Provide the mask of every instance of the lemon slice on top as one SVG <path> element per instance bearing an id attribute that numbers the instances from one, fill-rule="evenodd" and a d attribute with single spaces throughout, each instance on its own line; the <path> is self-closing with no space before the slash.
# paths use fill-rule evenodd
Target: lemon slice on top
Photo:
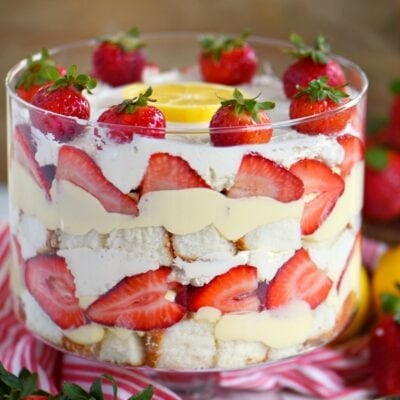
<path id="1" fill-rule="evenodd" d="M 220 106 L 221 98 L 228 99 L 232 98 L 234 88 L 228 86 L 208 83 L 196 82 L 180 82 L 176 83 L 164 83 L 151 85 L 153 90 L 152 98 L 158 101 L 153 104 L 164 113 L 165 117 L 168 122 L 183 123 L 200 123 L 209 122 L 215 112 Z M 147 89 L 149 85 L 140 83 L 130 85 L 123 91 L 123 97 L 127 99 L 135 97 L 142 93 Z"/>

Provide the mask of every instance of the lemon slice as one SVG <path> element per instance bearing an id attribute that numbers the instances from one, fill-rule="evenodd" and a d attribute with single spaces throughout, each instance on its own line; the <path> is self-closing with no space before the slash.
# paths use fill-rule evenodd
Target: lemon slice
<path id="1" fill-rule="evenodd" d="M 228 86 L 208 83 L 196 82 L 180 82 L 176 83 L 164 83 L 151 85 L 153 90 L 152 98 L 158 100 L 154 105 L 163 112 L 167 121 L 179 123 L 198 123 L 209 122 L 215 112 L 219 107 L 221 102 L 221 98 L 227 99 L 232 98 L 234 89 Z M 144 92 L 149 85 L 141 84 L 131 84 L 122 92 L 125 99 L 133 98 Z"/>

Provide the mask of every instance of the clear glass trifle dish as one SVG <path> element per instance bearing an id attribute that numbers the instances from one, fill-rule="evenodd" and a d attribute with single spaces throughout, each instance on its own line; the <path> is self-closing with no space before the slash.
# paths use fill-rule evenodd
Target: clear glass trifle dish
<path id="1" fill-rule="evenodd" d="M 358 304 L 363 178 L 363 142 L 367 79 L 361 70 L 350 61 L 331 55 L 345 76 L 347 85 L 329 85 L 325 75 L 296 87 L 297 95 L 286 97 L 281 77 L 293 61 L 287 54 L 291 44 L 253 36 L 246 39 L 257 57 L 254 75 L 242 82 L 206 82 L 199 61 L 201 34 L 143 34 L 147 46 L 139 50 L 147 58 L 137 82 L 116 85 L 104 83 L 97 72 L 98 86 L 80 92 L 91 106 L 88 118 L 78 118 L 42 108 L 39 102 L 23 100 L 15 89 L 28 65 L 25 60 L 16 65 L 7 76 L 10 219 L 13 249 L 11 284 L 17 317 L 38 337 L 64 351 L 129 367 L 150 367 L 158 370 L 211 371 L 242 368 L 280 361 L 328 343 L 340 333 L 351 320 Z M 50 54 L 65 80 L 63 90 L 75 73 L 74 63 L 80 71 L 93 72 L 93 53 L 100 45 L 94 40 L 51 49 Z M 165 125 L 138 124 L 133 127 L 99 117 L 116 104 L 115 115 L 134 113 L 145 107 L 155 107 L 165 118 Z M 335 105 L 301 117 L 295 111 L 323 104 Z M 314 91 L 324 92 L 324 96 L 315 98 Z M 54 85 L 45 94 L 58 92 Z M 222 108 L 231 114 L 221 117 Z"/>

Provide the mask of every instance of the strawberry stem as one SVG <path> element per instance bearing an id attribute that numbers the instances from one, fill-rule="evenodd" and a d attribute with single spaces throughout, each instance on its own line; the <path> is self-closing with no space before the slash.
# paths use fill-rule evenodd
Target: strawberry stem
<path id="1" fill-rule="evenodd" d="M 27 91 L 31 88 L 33 84 L 40 86 L 45 84 L 49 82 L 52 82 L 60 78 L 60 74 L 58 69 L 54 61 L 50 57 L 47 48 L 42 48 L 39 59 L 35 60 L 30 55 L 27 59 L 27 67 L 19 78 L 16 84 L 16 88 L 23 86 Z"/>
<path id="2" fill-rule="evenodd" d="M 148 105 L 148 102 L 156 102 L 156 100 L 150 98 L 153 92 L 151 86 L 149 86 L 144 93 L 141 93 L 137 96 L 131 99 L 124 100 L 123 102 L 118 105 L 118 113 L 125 112 L 125 113 L 130 114 L 134 113 L 137 107 L 143 107 Z"/>
<path id="3" fill-rule="evenodd" d="M 298 59 L 310 57 L 315 63 L 322 64 L 327 64 L 329 60 L 330 49 L 331 51 L 330 45 L 324 36 L 320 33 L 316 38 L 314 47 L 307 45 L 304 40 L 300 35 L 296 33 L 292 33 L 289 38 L 294 47 L 294 48 L 287 51 L 289 54 Z"/>
<path id="4" fill-rule="evenodd" d="M 339 104 L 343 98 L 349 97 L 349 95 L 341 89 L 346 85 L 338 87 L 333 87 L 328 84 L 328 77 L 323 76 L 321 77 L 310 81 L 309 85 L 307 87 L 303 87 L 299 85 L 295 86 L 298 91 L 299 92 L 295 95 L 295 99 L 304 95 L 308 95 L 311 101 L 315 102 L 324 100 L 327 98 Z"/>
<path id="5" fill-rule="evenodd" d="M 222 100 L 221 102 L 221 106 L 233 106 L 235 114 L 239 116 L 242 112 L 246 112 L 251 114 L 254 121 L 258 122 L 258 110 L 267 110 L 275 108 L 275 103 L 270 101 L 260 102 L 255 101 L 259 96 L 259 95 L 253 98 L 245 98 L 239 89 L 235 88 L 233 92 L 233 99 L 225 99 L 218 97 Z"/>
<path id="6" fill-rule="evenodd" d="M 381 296 L 382 308 L 384 312 L 385 313 L 392 314 L 394 319 L 396 323 L 400 325 L 400 297 L 399 295 L 395 295 L 391 293 L 383 293 Z M 400 293 L 400 283 L 396 282 L 394 285 L 398 292 Z"/>
<path id="7" fill-rule="evenodd" d="M 240 36 L 236 37 L 231 37 L 224 35 L 220 35 L 216 36 L 212 35 L 207 35 L 200 40 L 201 45 L 205 54 L 208 56 L 213 56 L 215 60 L 219 60 L 221 58 L 223 51 L 230 51 L 236 48 L 241 48 L 246 45 L 249 32 L 243 32 Z"/>
<path id="8" fill-rule="evenodd" d="M 85 88 L 89 94 L 92 94 L 91 90 L 95 88 L 97 84 L 97 80 L 85 74 L 78 74 L 77 67 L 76 65 L 71 65 L 68 69 L 66 74 L 62 77 L 56 80 L 53 85 L 48 88 L 49 91 L 54 91 L 61 87 L 67 87 L 71 86 L 75 87 L 79 91 L 83 91 Z"/>
<path id="9" fill-rule="evenodd" d="M 394 79 L 390 84 L 390 90 L 393 95 L 400 95 L 400 79 Z"/>
<path id="10" fill-rule="evenodd" d="M 375 146 L 377 147 L 367 148 L 365 156 L 366 164 L 373 169 L 377 171 L 381 171 L 385 169 L 387 166 L 389 161 L 388 156 L 388 152 L 386 148 L 382 146 Z"/>
<path id="11" fill-rule="evenodd" d="M 115 34 L 111 35 L 107 35 L 99 38 L 102 43 L 112 43 L 117 45 L 121 47 L 126 52 L 139 50 L 147 45 L 140 37 L 140 32 L 138 27 L 134 26 L 129 31 L 125 32 L 119 32 Z"/>

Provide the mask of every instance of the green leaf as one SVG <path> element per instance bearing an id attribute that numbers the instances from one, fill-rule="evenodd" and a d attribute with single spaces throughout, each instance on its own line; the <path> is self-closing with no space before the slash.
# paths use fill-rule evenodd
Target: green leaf
<path id="1" fill-rule="evenodd" d="M 102 377 L 105 379 L 109 380 L 111 383 L 113 391 L 113 394 L 114 400 L 117 400 L 117 395 L 118 389 L 117 384 L 115 380 L 111 375 L 107 374 L 103 374 Z"/>
<path id="2" fill-rule="evenodd" d="M 152 386 L 150 385 L 142 391 L 128 398 L 128 400 L 151 400 L 154 394 L 154 391 Z"/>
<path id="3" fill-rule="evenodd" d="M 0 380 L 6 385 L 12 389 L 20 388 L 20 383 L 18 377 L 11 373 L 6 370 L 5 369 L 1 363 L 0 364 Z"/>
<path id="4" fill-rule="evenodd" d="M 314 47 L 307 45 L 304 40 L 299 34 L 295 33 L 291 33 L 289 38 L 292 44 L 293 44 L 293 48 L 288 50 L 283 50 L 290 54 L 294 57 L 300 59 L 309 57 L 316 63 L 322 64 L 326 64 L 329 60 L 330 46 L 325 37 L 320 33 L 316 38 Z"/>
<path id="5" fill-rule="evenodd" d="M 300 97 L 306 95 L 310 98 L 310 100 L 315 102 L 324 100 L 324 99 L 328 98 L 338 104 L 341 103 L 343 98 L 350 97 L 347 93 L 342 90 L 343 86 L 339 87 L 333 87 L 328 84 L 328 79 L 326 76 L 322 76 L 317 79 L 310 80 L 308 87 L 303 87 L 298 85 L 296 86 L 297 92 L 294 98 Z"/>
<path id="6" fill-rule="evenodd" d="M 387 126 L 388 122 L 388 118 L 385 116 L 375 116 L 371 117 L 368 117 L 367 124 L 367 136 L 373 136 L 376 134 L 381 132 L 383 128 Z"/>
<path id="7" fill-rule="evenodd" d="M 394 79 L 390 84 L 390 89 L 392 94 L 396 95 L 400 95 L 400 79 Z"/>
<path id="8" fill-rule="evenodd" d="M 257 122 L 259 121 L 259 110 L 267 110 L 271 109 L 275 107 L 275 103 L 270 101 L 260 102 L 256 101 L 260 94 L 253 98 L 244 98 L 243 93 L 237 88 L 233 90 L 232 99 L 224 99 L 218 96 L 217 96 L 221 101 L 221 106 L 233 106 L 235 115 L 239 115 L 244 112 L 250 113 L 254 121 Z"/>
<path id="9" fill-rule="evenodd" d="M 72 400 L 80 400 L 89 399 L 90 397 L 88 393 L 78 385 L 72 383 L 64 382 L 62 386 L 63 392 L 67 397 L 68 398 Z"/>
<path id="10" fill-rule="evenodd" d="M 38 377 L 36 373 L 31 373 L 26 369 L 22 369 L 19 375 L 19 379 L 21 383 L 21 396 L 23 397 L 33 393 L 38 390 Z"/>
<path id="11" fill-rule="evenodd" d="M 382 308 L 385 313 L 392 314 L 400 314 L 400 297 L 396 295 L 389 293 L 383 293 L 381 296 Z"/>
<path id="12" fill-rule="evenodd" d="M 95 379 L 90 388 L 89 392 L 90 396 L 97 400 L 104 400 L 104 397 L 102 389 L 101 379 L 100 378 L 96 378 L 98 379 Z"/>
<path id="13" fill-rule="evenodd" d="M 367 148 L 365 156 L 366 162 L 367 165 L 373 169 L 377 171 L 379 171 L 383 170 L 387 167 L 389 160 L 388 156 L 388 152 L 386 148 L 382 146 L 375 146 L 377 147 Z"/>
<path id="14" fill-rule="evenodd" d="M 226 51 L 230 51 L 236 48 L 241 48 L 245 46 L 247 42 L 247 39 L 250 33 L 247 31 L 236 37 L 230 37 L 223 34 L 215 36 L 213 35 L 208 35 L 204 36 L 200 39 L 200 43 L 204 52 L 208 56 L 212 56 L 217 62 L 221 57 L 222 53 Z"/>
<path id="15" fill-rule="evenodd" d="M 124 112 L 128 114 L 130 114 L 134 113 L 137 107 L 142 107 L 146 106 L 149 102 L 156 102 L 156 100 L 150 98 L 153 92 L 151 86 L 149 86 L 145 91 L 144 93 L 139 93 L 139 95 L 133 98 L 124 100 L 124 101 L 119 104 L 117 110 L 118 113 Z"/>

